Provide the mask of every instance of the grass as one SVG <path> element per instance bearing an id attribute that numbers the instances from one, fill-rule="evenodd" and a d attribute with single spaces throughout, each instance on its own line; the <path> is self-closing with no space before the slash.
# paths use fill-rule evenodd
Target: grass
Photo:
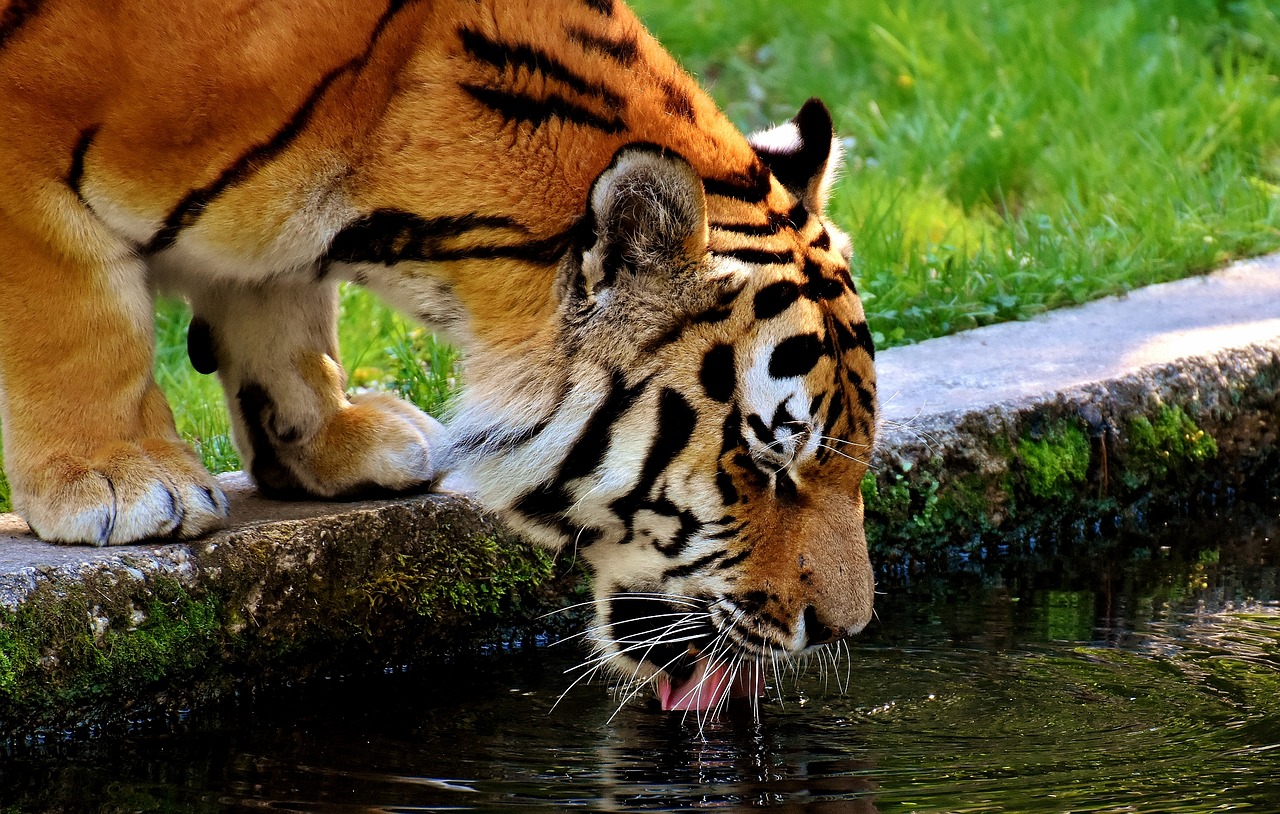
<path id="1" fill-rule="evenodd" d="M 667 47 L 704 82 L 738 125 L 749 131 L 789 117 L 809 95 L 825 99 L 848 146 L 845 173 L 833 196 L 831 212 L 855 236 L 855 271 L 878 345 L 903 344 L 992 322 L 1022 319 L 1049 309 L 1209 270 L 1233 259 L 1280 249 L 1280 21 L 1274 4 L 1256 0 L 1057 0 L 837 0 L 822 3 L 770 0 L 633 0 L 633 5 Z M 354 288 L 343 292 L 342 353 L 353 386 L 397 389 L 435 413 L 456 385 L 453 353 Z M 167 302 L 159 313 L 157 375 L 173 404 L 179 427 L 217 472 L 238 466 L 217 381 L 194 373 L 185 360 L 185 309 Z"/>
<path id="2" fill-rule="evenodd" d="M 1058 0 L 846 0 L 818 4 L 769 0 L 634 0 L 653 31 L 708 85 L 738 125 L 751 130 L 788 118 L 809 95 L 826 99 L 851 150 L 831 211 L 855 236 L 855 270 L 879 344 L 902 344 L 996 321 L 1026 318 L 1042 311 L 1203 271 L 1280 247 L 1280 26 L 1275 3 L 1198 0 Z"/>

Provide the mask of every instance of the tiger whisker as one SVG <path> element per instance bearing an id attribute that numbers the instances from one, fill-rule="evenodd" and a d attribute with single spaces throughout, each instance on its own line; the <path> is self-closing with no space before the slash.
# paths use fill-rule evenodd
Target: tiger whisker
<path id="1" fill-rule="evenodd" d="M 640 692 L 643 688 L 656 679 L 659 673 L 664 671 L 682 657 L 683 654 L 679 654 L 658 668 L 653 675 L 646 679 L 639 682 L 632 688 L 630 684 L 626 685 L 623 691 L 630 690 L 607 720 L 606 724 L 611 723 L 614 718 L 619 714 L 625 705 Z"/>
<path id="2" fill-rule="evenodd" d="M 674 605 L 683 604 L 694 607 L 706 606 L 707 599 L 676 594 L 635 592 L 629 593 L 614 594 L 577 603 L 545 613 L 537 617 L 539 620 L 584 607 L 625 599 L 658 599 Z"/>
<path id="3" fill-rule="evenodd" d="M 705 638 L 703 633 L 671 639 L 659 639 L 624 642 L 629 645 L 612 652 L 601 653 L 565 670 L 565 674 L 591 666 L 605 663 L 626 654 L 645 648 L 650 650 L 660 644 L 667 645 L 684 643 Z M 686 629 L 675 629 L 667 631 L 667 633 L 685 634 Z M 699 626 L 690 624 L 686 630 L 697 630 Z"/>
<path id="4" fill-rule="evenodd" d="M 818 440 L 831 442 L 850 446 L 854 446 L 869 450 L 875 447 L 872 445 L 838 438 L 833 436 L 823 435 L 820 434 L 815 436 Z"/>
<path id="5" fill-rule="evenodd" d="M 588 637 L 612 626 L 612 622 L 605 622 L 582 630 L 559 639 L 547 646 L 553 647 L 580 637 Z M 634 619 L 629 621 L 647 621 L 655 619 L 677 617 L 688 618 L 698 615 L 693 613 L 683 612 L 673 612 L 662 614 L 655 614 Z"/>
<path id="6" fill-rule="evenodd" d="M 834 447 L 830 447 L 824 444 L 819 444 L 820 447 L 828 450 L 834 454 L 838 455 L 847 459 L 863 465 L 874 470 L 879 468 L 875 466 L 870 462 L 865 461 L 840 451 Z"/>

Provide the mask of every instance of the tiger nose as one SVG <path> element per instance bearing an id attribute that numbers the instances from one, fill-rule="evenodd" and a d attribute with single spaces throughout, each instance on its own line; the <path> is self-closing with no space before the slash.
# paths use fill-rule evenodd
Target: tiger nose
<path id="1" fill-rule="evenodd" d="M 814 606 L 807 605 L 803 614 L 803 620 L 806 638 L 806 647 L 812 647 L 832 643 L 845 637 L 845 632 L 832 627 L 821 620 Z"/>

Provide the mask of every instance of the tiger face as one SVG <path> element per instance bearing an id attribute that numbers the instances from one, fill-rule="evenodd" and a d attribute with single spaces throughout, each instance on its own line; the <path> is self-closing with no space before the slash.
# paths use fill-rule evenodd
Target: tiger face
<path id="1" fill-rule="evenodd" d="M 713 214 L 703 180 L 682 157 L 651 145 L 628 145 L 596 181 L 577 243 L 559 267 L 556 346 L 563 376 L 550 411 L 511 419 L 504 430 L 477 430 L 468 437 L 486 439 L 470 462 L 484 502 L 500 508 L 516 529 L 555 548 L 571 548 L 589 564 L 594 576 L 596 660 L 639 682 L 653 680 L 666 709 L 711 708 L 734 694 L 755 695 L 762 689 L 764 665 L 857 634 L 871 618 L 873 577 L 863 533 L 860 487 L 874 439 L 875 389 L 872 342 L 849 271 L 849 240 L 822 216 L 822 205 L 834 158 L 830 117 L 819 103 L 811 101 L 793 122 L 756 139 L 769 190 L 756 206 L 733 201 Z M 492 416 L 491 407 L 477 405 L 474 413 Z"/>

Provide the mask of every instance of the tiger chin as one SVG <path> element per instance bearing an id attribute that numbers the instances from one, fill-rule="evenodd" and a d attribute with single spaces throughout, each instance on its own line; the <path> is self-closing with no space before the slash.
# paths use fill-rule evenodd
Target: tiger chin
<path id="1" fill-rule="evenodd" d="M 14 506 L 46 541 L 110 546 L 155 538 L 191 539 L 225 523 L 228 500 L 179 435 L 153 373 L 153 296 L 158 289 L 182 295 L 193 308 L 188 351 L 196 368 L 221 379 L 244 467 L 268 496 L 334 498 L 418 490 L 454 477 L 533 542 L 580 555 L 594 571 L 596 660 L 631 682 L 653 683 L 664 708 L 704 710 L 763 691 L 765 667 L 858 633 L 871 618 L 874 581 L 863 532 L 860 486 L 875 437 L 874 348 L 849 270 L 850 242 L 823 214 L 839 156 L 829 113 L 813 99 L 789 123 L 746 138 L 616 0 L 303 0 L 288 4 L 70 0 L 36 3 L 0 1 L 0 166 L 0 418 Z M 445 426 L 388 394 L 347 395 L 336 342 L 337 285 L 361 283 L 467 352 L 467 384 Z"/>

